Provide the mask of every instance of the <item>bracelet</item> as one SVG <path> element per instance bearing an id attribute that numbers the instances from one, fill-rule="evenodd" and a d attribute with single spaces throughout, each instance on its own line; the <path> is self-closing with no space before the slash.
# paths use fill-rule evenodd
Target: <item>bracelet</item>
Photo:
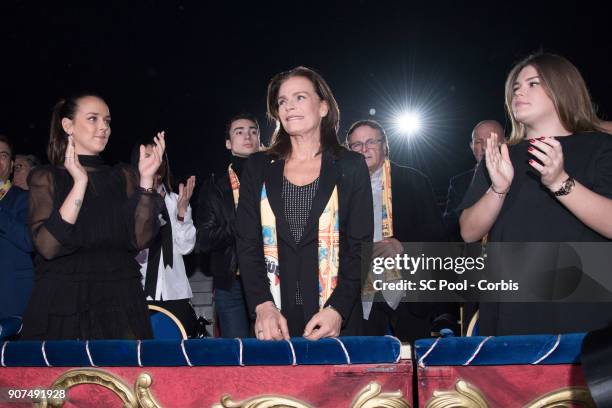
<path id="1" fill-rule="evenodd" d="M 494 189 L 492 185 L 491 185 L 489 189 L 496 194 L 501 197 L 502 197 L 508 194 L 509 190 L 509 188 L 504 192 L 499 192 Z"/>

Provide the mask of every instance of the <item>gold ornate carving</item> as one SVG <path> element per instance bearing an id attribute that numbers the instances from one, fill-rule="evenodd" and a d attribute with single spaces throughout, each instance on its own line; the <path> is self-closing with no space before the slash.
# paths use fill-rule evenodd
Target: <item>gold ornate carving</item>
<path id="1" fill-rule="evenodd" d="M 410 404 L 404 399 L 401 391 L 389 392 L 383 393 L 380 384 L 375 382 L 371 382 L 360 391 L 353 401 L 351 408 L 410 408 Z M 309 404 L 290 397 L 274 395 L 264 395 L 255 397 L 239 402 L 234 402 L 229 395 L 224 395 L 221 399 L 221 403 L 213 405 L 213 408 L 312 408 Z"/>
<path id="2" fill-rule="evenodd" d="M 49 388 L 55 390 L 65 390 L 67 395 L 69 389 L 78 385 L 85 384 L 100 385 L 110 390 L 119 397 L 125 408 L 162 408 L 153 396 L 150 390 L 152 379 L 150 375 L 146 373 L 142 373 L 137 379 L 134 386 L 134 391 L 121 379 L 113 374 L 103 370 L 102 369 L 78 369 L 70 370 L 61 375 Z M 34 408 L 62 407 L 65 401 L 61 399 L 48 399 L 34 404 Z"/>
<path id="3" fill-rule="evenodd" d="M 587 408 L 597 408 L 587 388 L 583 387 L 568 387 L 551 392 L 526 405 L 525 408 L 566 408 L 576 406 L 576 405 Z"/>
<path id="4" fill-rule="evenodd" d="M 150 388 L 152 384 L 152 377 L 147 373 L 142 373 L 137 377 L 134 387 L 134 391 L 140 407 L 145 408 L 161 408 L 161 406 L 155 398 L 152 393 Z"/>
<path id="5" fill-rule="evenodd" d="M 85 384 L 100 385 L 110 390 L 119 397 L 126 408 L 162 408 L 151 392 L 152 378 L 148 373 L 141 373 L 135 381 L 133 392 L 121 378 L 104 370 L 87 368 L 70 370 L 61 375 L 49 388 L 55 390 L 65 390 L 67 395 L 69 389 L 78 385 Z M 488 408 L 488 404 L 480 390 L 467 382 L 460 380 L 456 382 L 454 391 L 434 391 L 433 396 L 426 404 L 426 408 Z M 568 408 L 576 405 L 586 408 L 596 408 L 588 389 L 584 387 L 567 387 L 550 392 L 527 404 L 524 408 Z M 401 391 L 383 392 L 381 385 L 375 382 L 371 382 L 358 393 L 352 403 L 350 408 L 411 408 Z M 313 408 L 309 404 L 293 398 L 279 395 L 265 395 L 253 397 L 239 402 L 234 402 L 229 395 L 224 395 L 219 404 L 214 404 L 213 408 Z M 35 408 L 62 407 L 65 401 L 61 399 L 47 399 L 34 404 Z"/>
<path id="6" fill-rule="evenodd" d="M 488 408 L 488 405 L 483 395 L 479 389 L 468 383 L 462 380 L 458 380 L 455 385 L 455 391 L 434 391 L 433 396 L 426 404 L 425 408 Z"/>
<path id="7" fill-rule="evenodd" d="M 361 390 L 352 403 L 351 408 L 375 408 L 379 407 L 384 408 L 410 408 L 410 405 L 407 400 L 403 398 L 403 394 L 401 391 L 389 392 L 383 393 L 380 383 L 375 382 L 371 382 Z"/>
<path id="8" fill-rule="evenodd" d="M 434 391 L 433 396 L 426 405 L 426 408 L 488 408 L 488 404 L 480 390 L 472 385 L 462 380 L 456 381 L 455 391 Z M 569 387 L 556 390 L 546 394 L 527 404 L 524 408 L 567 408 L 577 406 L 588 408 L 597 408 L 587 388 L 583 387 Z"/>
<path id="9" fill-rule="evenodd" d="M 233 402 L 230 395 L 225 395 L 221 397 L 221 403 L 212 405 L 213 408 L 312 408 L 310 405 L 299 400 L 284 396 L 268 395 L 256 396 L 243 401 L 237 402 Z"/>

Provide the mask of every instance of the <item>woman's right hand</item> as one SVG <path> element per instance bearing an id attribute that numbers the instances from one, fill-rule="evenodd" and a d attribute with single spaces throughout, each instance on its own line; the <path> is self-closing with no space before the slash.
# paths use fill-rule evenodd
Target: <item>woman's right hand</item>
<path id="1" fill-rule="evenodd" d="M 74 140 L 72 136 L 68 136 L 68 143 L 66 148 L 64 166 L 69 173 L 72 177 L 75 184 L 86 184 L 88 180 L 87 172 L 82 166 L 79 161 L 78 156 L 75 150 Z"/>
<path id="2" fill-rule="evenodd" d="M 289 331 L 286 319 L 276 307 L 272 301 L 268 301 L 258 305 L 255 310 L 256 312 L 255 333 L 258 340 L 276 340 L 289 339 Z"/>
<path id="3" fill-rule="evenodd" d="M 492 183 L 492 189 L 498 193 L 506 193 L 510 187 L 514 174 L 514 169 L 510 159 L 507 144 L 503 144 L 499 145 L 499 135 L 493 131 L 490 136 L 486 141 L 485 163 Z"/>

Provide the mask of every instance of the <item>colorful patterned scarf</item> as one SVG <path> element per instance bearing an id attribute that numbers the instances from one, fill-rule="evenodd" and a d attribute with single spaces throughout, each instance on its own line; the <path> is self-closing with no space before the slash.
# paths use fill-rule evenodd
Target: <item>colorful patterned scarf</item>
<path id="1" fill-rule="evenodd" d="M 392 193 L 391 182 L 391 169 L 390 160 L 386 159 L 383 164 L 382 185 L 382 237 L 385 238 L 393 237 L 394 233 L 393 228 Z M 371 309 L 371 305 L 376 291 L 373 286 L 374 278 L 374 273 L 370 270 L 362 289 L 362 302 L 364 313 L 364 317 L 367 321 Z M 383 274 L 377 277 L 385 282 L 394 282 L 402 279 L 401 272 L 394 268 L 385 269 Z M 390 302 L 395 305 L 393 309 L 397 307 L 396 301 Z M 382 295 L 385 295 L 384 290 Z"/>
<path id="2" fill-rule="evenodd" d="M 239 191 L 240 183 L 237 175 L 233 169 L 231 163 L 228 167 L 228 173 L 231 187 L 233 196 L 233 200 L 236 208 L 238 206 L 239 196 Z"/>
<path id="3" fill-rule="evenodd" d="M 318 227 L 318 248 L 319 270 L 318 274 L 319 288 L 319 308 L 323 307 L 336 286 L 339 264 L 339 243 L 340 239 L 338 194 L 336 185 L 324 210 L 319 218 Z M 265 183 L 262 188 L 260 205 L 264 256 L 270 288 L 276 307 L 281 309 L 281 298 L 278 256 L 278 246 L 275 216 L 269 203 Z"/>
<path id="4" fill-rule="evenodd" d="M 12 186 L 12 184 L 10 180 L 7 180 L 0 184 L 0 200 L 2 200 Z"/>
<path id="5" fill-rule="evenodd" d="M 393 237 L 393 222 L 392 199 L 391 176 L 391 168 L 389 159 L 385 159 L 383 166 L 383 173 L 382 182 L 383 186 L 382 191 L 383 196 L 382 205 L 382 234 L 383 238 Z"/>

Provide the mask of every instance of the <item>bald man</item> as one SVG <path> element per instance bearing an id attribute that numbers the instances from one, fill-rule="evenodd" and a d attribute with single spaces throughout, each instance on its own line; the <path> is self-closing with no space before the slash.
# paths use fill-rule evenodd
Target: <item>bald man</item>
<path id="1" fill-rule="evenodd" d="M 458 221 L 460 215 L 456 209 L 462 201 L 465 194 L 473 178 L 475 167 L 467 171 L 453 177 L 450 180 L 447 196 L 446 208 L 443 216 L 449 235 L 453 241 L 462 242 Z M 473 153 L 477 163 L 483 158 L 487 140 L 493 131 L 499 135 L 504 136 L 504 130 L 500 123 L 494 120 L 485 120 L 477 123 L 472 132 L 472 137 L 470 143 L 470 147 Z"/>

